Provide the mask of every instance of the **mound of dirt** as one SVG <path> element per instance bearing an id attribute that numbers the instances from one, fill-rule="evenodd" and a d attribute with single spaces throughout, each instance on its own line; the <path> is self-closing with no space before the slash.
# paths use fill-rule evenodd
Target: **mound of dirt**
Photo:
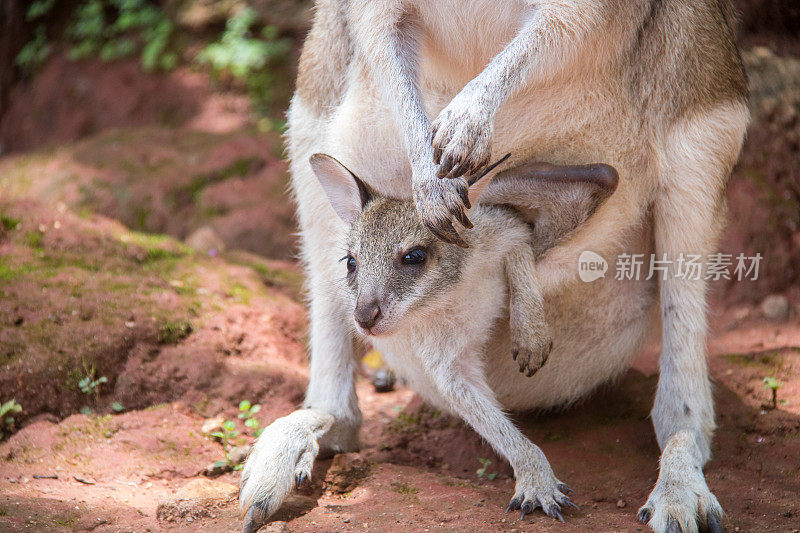
<path id="1" fill-rule="evenodd" d="M 790 297 L 796 301 L 800 300 L 800 292 L 797 288 L 800 281 L 800 168 L 797 164 L 800 152 L 800 59 L 776 55 L 765 48 L 757 48 L 743 52 L 743 57 L 749 76 L 751 122 L 739 164 L 735 170 L 727 192 L 730 211 L 729 221 L 721 247 L 723 252 L 752 256 L 759 252 L 763 258 L 758 279 L 754 281 L 729 283 L 725 291 L 731 301 L 758 301 L 773 292 L 789 291 Z"/>
<path id="2" fill-rule="evenodd" d="M 79 217 L 62 205 L 57 210 L 30 200 L 0 201 L 0 294 L 0 388 L 3 400 L 14 398 L 24 409 L 19 421 L 47 412 L 62 418 L 85 406 L 107 413 L 112 402 L 121 403 L 124 409 L 141 408 L 178 398 L 198 404 L 198 412 L 229 406 L 243 398 L 272 399 L 276 406 L 293 406 L 301 399 L 305 381 L 303 336 L 306 312 L 294 301 L 299 281 L 290 266 L 239 253 L 230 258 L 201 256 L 169 237 L 140 234 L 101 216 Z"/>
<path id="3" fill-rule="evenodd" d="M 96 60 L 71 61 L 64 52 L 54 54 L 36 75 L 18 81 L 9 92 L 5 109 L 0 110 L 0 154 L 27 150 L 75 141 L 112 128 L 154 126 L 173 128 L 186 127 L 203 131 L 221 133 L 234 131 L 255 123 L 247 95 L 238 92 L 217 90 L 207 74 L 183 66 L 167 73 L 144 72 L 138 58 L 124 59 L 111 62 Z M 281 84 L 283 73 L 276 72 L 276 83 Z M 284 104 L 276 105 L 277 116 Z M 282 83 L 289 88 L 288 80 Z"/>
<path id="4" fill-rule="evenodd" d="M 179 129 L 144 127 L 108 131 L 80 142 L 65 145 L 53 150 L 42 150 L 0 159 L 0 185 L 12 197 L 35 198 L 55 206 L 61 203 L 78 213 L 95 212 L 120 221 L 134 230 L 169 234 L 182 239 L 204 226 L 214 231 L 229 249 L 239 248 L 277 259 L 291 258 L 295 247 L 293 207 L 286 194 L 288 183 L 285 162 L 281 161 L 281 141 L 276 133 L 261 134 L 252 128 L 224 134 Z"/>

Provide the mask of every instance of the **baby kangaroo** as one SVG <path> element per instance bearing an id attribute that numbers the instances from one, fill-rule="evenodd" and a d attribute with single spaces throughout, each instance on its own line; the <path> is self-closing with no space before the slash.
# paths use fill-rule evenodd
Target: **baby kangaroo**
<path id="1" fill-rule="evenodd" d="M 617 172 L 607 164 L 566 167 L 530 165 L 497 175 L 484 189 L 480 202 L 469 214 L 474 225 L 462 233 L 467 248 L 440 241 L 426 228 L 412 201 L 381 196 L 332 157 L 316 153 L 309 161 L 334 210 L 348 226 L 343 273 L 356 328 L 384 353 L 389 363 L 427 401 L 464 419 L 511 462 L 517 481 L 516 492 L 508 507 L 526 514 L 539 506 L 550 516 L 561 519 L 561 506 L 572 504 L 540 449 L 532 443 L 509 421 L 483 373 L 486 348 L 494 324 L 507 319 L 510 324 L 510 347 L 521 369 L 530 376 L 544 364 L 551 347 L 535 265 L 536 258 L 586 221 L 617 187 Z"/>
<path id="2" fill-rule="evenodd" d="M 522 372 L 530 377 L 545 363 L 552 348 L 552 342 L 545 319 L 542 292 L 537 281 L 535 259 L 588 219 L 617 186 L 617 172 L 607 164 L 566 167 L 531 165 L 497 176 L 483 193 L 482 201 L 471 214 L 476 224 L 465 232 L 464 248 L 444 243 L 427 230 L 412 201 L 382 197 L 335 159 L 325 154 L 314 154 L 309 161 L 334 209 L 350 229 L 347 241 L 346 281 L 351 293 L 355 324 L 364 336 L 383 337 L 404 332 L 412 335 L 417 327 L 414 318 L 427 322 L 431 312 L 441 306 L 451 318 L 454 307 L 466 310 L 465 320 L 475 319 L 471 306 L 490 300 L 503 304 L 490 310 L 490 322 L 505 313 L 505 299 L 483 294 L 493 291 L 498 280 L 505 280 L 507 295 L 512 355 Z M 449 300 L 463 287 L 471 293 L 463 302 Z M 522 217 L 527 211 L 536 221 L 531 225 Z M 478 341 L 459 334 L 461 339 L 471 345 Z M 470 187 L 481 177 L 470 179 Z M 484 333 L 488 321 L 480 324 Z"/>

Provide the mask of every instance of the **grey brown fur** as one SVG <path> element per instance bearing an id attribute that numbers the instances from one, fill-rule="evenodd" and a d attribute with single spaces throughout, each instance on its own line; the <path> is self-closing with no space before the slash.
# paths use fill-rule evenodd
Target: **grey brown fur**
<path id="1" fill-rule="evenodd" d="M 507 284 L 486 282 L 479 300 L 494 304 L 474 310 L 482 319 L 457 320 L 462 303 L 446 298 L 457 292 L 465 302 L 475 296 L 467 292 L 467 280 L 489 267 L 468 260 L 459 266 L 463 274 L 447 294 L 440 295 L 449 305 L 437 313 L 448 318 L 446 326 L 486 337 L 480 353 L 464 348 L 456 359 L 445 346 L 427 346 L 429 356 L 406 370 L 420 377 L 416 389 L 433 393 L 441 388 L 460 391 L 459 401 L 449 406 L 511 462 L 516 475 L 515 501 L 523 507 L 538 498 L 547 512 L 564 496 L 545 456 L 509 422 L 504 411 L 569 405 L 628 368 L 640 345 L 650 334 L 661 333 L 658 386 L 651 415 L 661 453 L 658 479 L 639 514 L 656 533 L 678 528 L 685 533 L 718 527 L 722 508 L 704 478 L 715 422 L 706 356 L 706 281 L 677 277 L 674 264 L 663 278 L 627 282 L 610 276 L 582 284 L 575 265 L 584 251 L 590 250 L 613 262 L 621 253 L 653 254 L 674 262 L 683 253 L 707 255 L 715 252 L 725 218 L 724 190 L 748 125 L 745 80 L 734 41 L 735 22 L 730 0 L 320 0 L 301 58 L 297 89 L 289 111 L 288 151 L 309 289 L 311 372 L 304 408 L 276 423 L 283 431 L 264 432 L 247 462 L 240 503 L 249 528 L 283 503 L 297 471 L 322 452 L 357 450 L 360 419 L 355 387 L 355 339 L 347 292 L 339 285 L 341 244 L 348 229 L 331 207 L 309 164 L 312 153 L 332 153 L 381 195 L 412 200 L 425 226 L 448 242 L 459 242 L 479 210 L 467 205 L 478 203 L 487 185 L 480 183 L 467 195 L 465 178 L 505 152 L 513 154 L 494 174 L 521 168 L 534 161 L 573 165 L 602 161 L 619 170 L 619 187 L 597 212 L 534 259 L 543 307 L 554 344 L 547 363 L 529 378 L 509 358 L 508 325 L 490 313 Z M 535 210 L 522 214 L 539 222 L 537 244 L 575 221 L 553 216 L 551 230 Z M 505 258 L 512 234 L 493 243 Z"/>
<path id="2" fill-rule="evenodd" d="M 424 312 L 438 298 L 458 285 L 468 254 L 474 261 L 494 249 L 493 242 L 515 232 L 527 236 L 520 246 L 514 247 L 503 259 L 507 286 L 512 356 L 526 376 L 530 377 L 544 364 L 552 348 L 544 311 L 544 299 L 535 273 L 535 259 L 584 223 L 613 192 L 618 184 L 616 170 L 603 164 L 578 167 L 557 167 L 552 165 L 534 164 L 500 173 L 486 188 L 473 216 L 480 224 L 466 230 L 463 235 L 465 246 L 461 247 L 439 241 L 425 227 L 412 201 L 383 197 L 372 191 L 357 177 L 330 156 L 315 154 L 311 161 L 325 159 L 339 171 L 336 177 L 329 176 L 330 166 L 317 174 L 327 192 L 338 186 L 347 188 L 339 180 L 351 177 L 358 187 L 349 189 L 351 205 L 361 204 L 360 212 L 354 220 L 349 215 L 345 221 L 350 227 L 346 241 L 348 255 L 357 263 L 357 270 L 346 277 L 357 318 L 361 307 L 377 303 L 379 309 L 394 306 L 396 302 L 405 303 L 408 313 Z M 410 267 L 402 264 L 401 257 L 412 249 L 424 250 L 426 257 L 424 265 Z M 331 202 L 342 201 L 342 194 L 331 194 Z M 523 209 L 530 219 L 523 220 Z M 482 291 L 476 288 L 478 298 Z"/>

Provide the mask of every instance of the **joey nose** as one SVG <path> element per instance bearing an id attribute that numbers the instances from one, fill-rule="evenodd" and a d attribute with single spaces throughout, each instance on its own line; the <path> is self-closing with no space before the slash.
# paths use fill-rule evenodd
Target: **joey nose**
<path id="1" fill-rule="evenodd" d="M 355 320 L 361 327 L 368 330 L 374 326 L 382 315 L 378 300 L 374 300 L 365 304 L 357 304 L 354 313 Z"/>

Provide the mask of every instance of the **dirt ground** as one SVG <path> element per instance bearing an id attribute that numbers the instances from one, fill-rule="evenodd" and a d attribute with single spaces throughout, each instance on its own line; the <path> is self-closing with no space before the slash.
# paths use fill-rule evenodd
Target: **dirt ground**
<path id="1" fill-rule="evenodd" d="M 255 418 L 262 427 L 301 404 L 308 375 L 305 353 L 307 323 L 298 268 L 292 260 L 296 241 L 278 130 L 257 129 L 241 96 L 218 93 L 200 76 L 181 70 L 162 78 L 139 76 L 131 64 L 75 64 L 56 58 L 33 84 L 18 90 L 15 102 L 0 126 L 9 153 L 0 162 L 0 402 L 13 398 L 24 408 L 0 442 L 0 532 L 35 531 L 238 531 L 237 470 L 206 476 L 206 468 L 253 441 L 253 429 L 237 418 L 241 399 L 261 405 Z M 651 343 L 626 374 L 568 411 L 514 416 L 527 435 L 543 448 L 557 475 L 574 489 L 579 511 L 567 511 L 565 525 L 537 513 L 523 519 L 503 512 L 514 488 L 510 468 L 468 427 L 429 408 L 403 385 L 388 393 L 375 393 L 365 371 L 357 383 L 364 420 L 361 452 L 319 461 L 310 484 L 295 493 L 264 531 L 645 531 L 634 516 L 658 477 L 658 449 L 648 415 L 656 387 L 658 346 Z M 710 310 L 709 362 L 715 391 L 718 428 L 706 474 L 709 485 L 727 511 L 723 522 L 728 532 L 799 532 L 800 522 L 800 245 L 796 155 L 800 146 L 800 101 L 785 98 L 787 89 L 760 86 L 754 76 L 756 124 L 730 187 L 731 223 L 723 241 L 723 251 L 769 254 L 759 283 L 715 285 Z M 798 60 L 782 62 L 757 50 L 744 57 L 754 73 L 776 68 L 790 77 L 800 71 Z M 202 430 L 218 417 L 234 422 L 228 448 Z M 761 301 L 773 292 L 788 306 L 775 317 L 766 317 Z M 781 381 L 776 409 L 761 381 L 768 375 Z M 83 377 L 107 378 L 87 393 L 80 389 Z M 52 90 L 61 79 L 70 81 L 68 91 Z"/>
<path id="2" fill-rule="evenodd" d="M 332 468 L 330 460 L 318 462 L 311 485 L 294 496 L 265 531 L 489 531 L 642 531 L 634 516 L 657 477 L 658 450 L 648 415 L 657 380 L 655 346 L 640 357 L 632 370 L 614 384 L 566 412 L 516 417 L 526 434 L 543 448 L 558 476 L 572 486 L 580 510 L 567 513 L 565 526 L 537 513 L 520 522 L 516 515 L 502 513 L 514 488 L 509 469 L 478 436 L 458 421 L 436 414 L 405 388 L 378 395 L 363 376 L 357 385 L 365 421 L 362 432 L 363 448 L 358 457 L 366 463 L 365 473 L 351 453 Z M 235 498 L 238 473 L 227 473 L 212 481 L 203 493 L 202 467 L 223 457 L 223 447 L 201 434 L 203 406 L 179 400 L 125 413 L 87 416 L 76 414 L 59 421 L 44 415 L 0 445 L 0 531 L 236 531 L 240 526 Z M 726 510 L 724 524 L 728 531 L 797 531 L 800 518 L 800 326 L 797 322 L 775 323 L 764 320 L 755 309 L 744 307 L 714 313 L 714 332 L 709 347 L 719 426 L 714 443 L 714 457 L 706 469 L 708 483 Z M 230 398 L 249 396 L 264 406 L 258 417 L 264 424 L 291 411 L 301 391 L 307 373 L 297 350 L 300 342 L 284 340 L 280 353 L 295 352 L 295 358 L 277 364 L 266 340 L 243 354 L 225 356 L 223 373 L 248 374 L 262 370 L 267 360 L 282 381 L 298 383 L 276 398 L 272 390 L 254 394 L 250 389 Z M 760 380 L 769 373 L 783 381 L 778 409 L 763 409 L 769 397 Z M 262 312 L 241 308 L 224 314 L 227 323 L 247 322 L 245 314 Z M 492 460 L 486 473 L 498 473 L 492 481 L 476 475 L 480 458 Z M 236 419 L 234 402 L 212 412 Z M 192 346 L 209 333 L 204 327 L 185 341 Z M 349 480 L 345 487 L 332 482 L 343 476 Z M 36 479 L 54 474 L 58 479 Z"/>

